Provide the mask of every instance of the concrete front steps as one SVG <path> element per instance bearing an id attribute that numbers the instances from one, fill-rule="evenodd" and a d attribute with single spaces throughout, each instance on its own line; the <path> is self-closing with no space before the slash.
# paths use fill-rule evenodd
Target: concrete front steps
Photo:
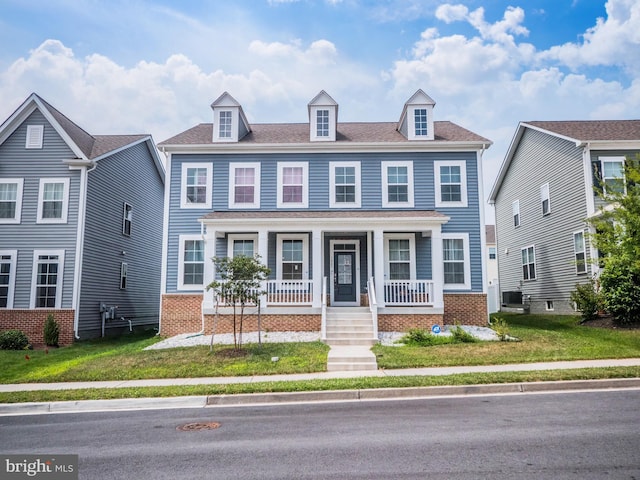
<path id="1" fill-rule="evenodd" d="M 365 307 L 331 307 L 327 309 L 326 330 L 326 342 L 331 348 L 328 356 L 327 371 L 344 371 L 377 370 L 377 364 L 375 356 L 370 349 L 378 340 L 374 338 L 372 318 L 369 309 Z"/>

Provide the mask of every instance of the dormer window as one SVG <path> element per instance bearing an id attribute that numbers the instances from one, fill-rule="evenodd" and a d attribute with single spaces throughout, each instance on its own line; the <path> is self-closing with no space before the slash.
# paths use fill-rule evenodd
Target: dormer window
<path id="1" fill-rule="evenodd" d="M 219 138 L 232 138 L 232 111 L 221 111 L 219 117 Z"/>
<path id="2" fill-rule="evenodd" d="M 329 110 L 317 110 L 316 114 L 317 122 L 316 129 L 317 133 L 317 137 L 329 137 Z"/>
<path id="3" fill-rule="evenodd" d="M 336 141 L 337 120 L 338 110 L 338 105 L 332 97 L 322 90 L 308 105 L 309 113 L 310 141 Z"/>
<path id="4" fill-rule="evenodd" d="M 415 136 L 427 136 L 428 129 L 427 126 L 427 108 L 417 108 L 414 110 L 414 114 Z"/>

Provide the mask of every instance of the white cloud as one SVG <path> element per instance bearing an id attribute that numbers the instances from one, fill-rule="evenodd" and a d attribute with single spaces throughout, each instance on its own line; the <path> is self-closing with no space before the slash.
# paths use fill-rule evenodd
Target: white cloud
<path id="1" fill-rule="evenodd" d="M 636 75 L 640 74 L 640 3 L 636 0 L 609 0 L 606 4 L 607 19 L 599 18 L 596 25 L 586 31 L 583 36 L 583 43 L 569 43 L 559 46 L 554 46 L 547 51 L 541 53 L 541 59 L 556 60 L 563 64 L 575 69 L 585 66 L 621 66 Z"/>

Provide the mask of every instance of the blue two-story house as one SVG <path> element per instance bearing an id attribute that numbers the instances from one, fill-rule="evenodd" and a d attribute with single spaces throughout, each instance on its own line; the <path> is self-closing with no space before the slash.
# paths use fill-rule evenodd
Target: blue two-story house
<path id="1" fill-rule="evenodd" d="M 43 324 L 51 312 L 60 327 L 60 344 L 70 344 L 74 339 L 94 337 L 145 325 L 157 325 L 159 316 L 164 180 L 164 168 L 150 135 L 91 135 L 36 94 L 31 94 L 0 127 L 0 330 L 16 328 L 24 331 L 32 343 L 43 343 Z"/>
<path id="2" fill-rule="evenodd" d="M 161 335 L 210 331 L 215 312 L 218 316 L 216 332 L 229 331 L 224 310 L 211 291 L 203 290 L 216 276 L 212 256 L 257 255 L 272 270 L 260 306 L 262 328 L 272 331 L 324 331 L 327 306 L 331 309 L 368 309 L 376 331 L 401 331 L 413 327 L 429 328 L 435 324 L 455 323 L 483 325 L 488 322 L 484 273 L 484 217 L 482 201 L 482 154 L 491 141 L 448 121 L 434 121 L 434 101 L 420 89 L 405 103 L 398 122 L 338 122 L 338 104 L 323 90 L 307 104 L 309 123 L 283 124 L 249 124 L 241 105 L 226 92 L 213 102 L 213 123 L 202 123 L 157 145 L 166 156 L 165 220 L 162 280 Z"/>

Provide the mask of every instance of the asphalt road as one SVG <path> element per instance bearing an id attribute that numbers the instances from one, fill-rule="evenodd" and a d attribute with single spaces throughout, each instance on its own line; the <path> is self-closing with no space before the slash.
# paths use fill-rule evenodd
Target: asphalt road
<path id="1" fill-rule="evenodd" d="M 418 400 L 311 404 L 65 414 L 0 417 L 0 453 L 33 454 L 79 454 L 82 479 L 376 479 L 640 479 L 640 390 L 628 390 L 422 399 Z M 177 427 L 194 423 L 219 423 L 218 429 L 179 431 Z"/>

